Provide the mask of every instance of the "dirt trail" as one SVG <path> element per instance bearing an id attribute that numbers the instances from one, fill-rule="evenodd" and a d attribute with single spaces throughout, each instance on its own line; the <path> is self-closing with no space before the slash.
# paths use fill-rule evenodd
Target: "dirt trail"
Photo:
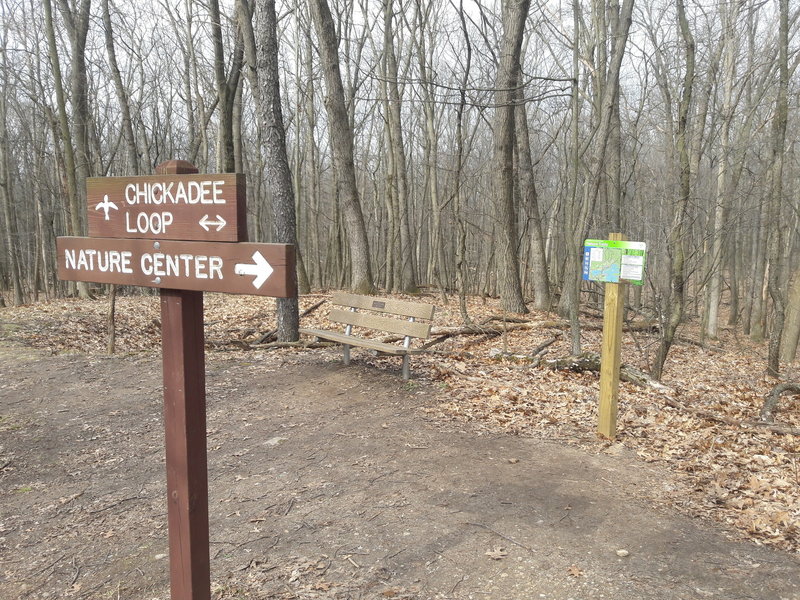
<path id="1" fill-rule="evenodd" d="M 215 598 L 317 598 L 676 599 L 705 598 L 800 599 L 800 561 L 797 556 L 728 539 L 720 529 L 647 502 L 654 490 L 675 485 L 669 474 L 626 453 L 595 455 L 554 442 L 474 432 L 457 424 L 429 419 L 424 409 L 440 402 L 448 391 L 419 382 L 403 383 L 391 361 L 382 368 L 340 364 L 335 350 L 297 354 L 212 354 L 207 361 L 212 586 Z M 100 357 L 81 355 L 49 356 L 0 342 L 0 598 L 112 598 L 148 600 L 169 598 L 159 356 Z"/>

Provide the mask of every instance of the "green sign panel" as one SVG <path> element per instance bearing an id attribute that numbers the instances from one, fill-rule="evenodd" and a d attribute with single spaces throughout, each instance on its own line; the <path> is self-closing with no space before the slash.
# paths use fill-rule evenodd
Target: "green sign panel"
<path id="1" fill-rule="evenodd" d="M 612 283 L 628 282 L 637 285 L 642 285 L 644 280 L 646 242 L 641 242 L 587 239 L 584 243 L 583 276 L 584 280 Z"/>

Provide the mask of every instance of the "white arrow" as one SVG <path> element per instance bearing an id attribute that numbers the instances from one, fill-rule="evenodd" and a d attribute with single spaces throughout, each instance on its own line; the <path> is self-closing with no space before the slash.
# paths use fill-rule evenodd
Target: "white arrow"
<path id="1" fill-rule="evenodd" d="M 202 219 L 198 222 L 207 232 L 210 231 L 209 226 L 216 226 L 216 231 L 220 231 L 227 223 L 220 215 L 216 215 L 217 221 L 210 220 L 208 215 L 204 215 Z"/>
<path id="2" fill-rule="evenodd" d="M 247 275 L 256 276 L 253 282 L 253 286 L 258 290 L 270 276 L 274 269 L 261 254 L 258 250 L 252 256 L 254 264 L 237 263 L 234 267 L 234 273 L 238 275 Z"/>

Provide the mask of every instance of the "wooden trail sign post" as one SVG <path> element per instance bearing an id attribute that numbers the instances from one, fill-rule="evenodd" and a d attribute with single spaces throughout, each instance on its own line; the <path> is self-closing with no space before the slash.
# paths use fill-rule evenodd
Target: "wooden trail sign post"
<path id="1" fill-rule="evenodd" d="M 611 439 L 615 439 L 618 407 L 619 379 L 619 374 L 621 359 L 621 346 L 623 315 L 625 291 L 625 283 L 605 283 L 604 317 L 601 353 L 600 386 L 598 425 L 598 432 Z M 609 240 L 624 241 L 623 234 L 613 233 L 609 235 Z"/>
<path id="2" fill-rule="evenodd" d="M 210 600 L 210 578 L 203 303 L 203 290 L 280 297 L 296 297 L 295 254 L 292 245 L 243 243 L 246 239 L 244 176 L 240 175 L 198 175 L 195 167 L 188 162 L 171 160 L 156 166 L 156 176 L 89 180 L 87 187 L 90 238 L 62 237 L 57 240 L 59 279 L 160 287 L 161 301 L 163 382 L 171 600 Z"/>
<path id="3" fill-rule="evenodd" d="M 627 283 L 642 285 L 644 274 L 646 243 L 641 242 L 628 242 L 621 233 L 611 233 L 608 240 L 586 240 L 584 244 L 583 279 L 603 282 L 605 286 L 603 333 L 601 353 L 599 411 L 598 424 L 598 433 L 613 440 L 616 435 L 622 331 L 625 290 Z"/>
<path id="4" fill-rule="evenodd" d="M 204 342 L 203 317 L 203 294 L 199 291 L 165 289 L 160 291 L 161 298 L 163 387 L 168 517 L 170 582 L 172 600 L 210 600 L 210 566 L 209 543 Z"/>

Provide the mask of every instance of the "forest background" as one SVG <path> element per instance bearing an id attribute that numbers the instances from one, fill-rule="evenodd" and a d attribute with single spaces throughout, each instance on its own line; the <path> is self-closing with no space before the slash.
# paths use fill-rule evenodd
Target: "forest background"
<path id="1" fill-rule="evenodd" d="M 55 237 L 86 234 L 86 177 L 149 174 L 165 159 L 187 159 L 201 171 L 246 173 L 250 241 L 298 242 L 300 290 L 328 288 L 414 293 L 424 286 L 443 294 L 500 296 L 504 311 L 554 310 L 572 319 L 572 352 L 580 351 L 579 306 L 601 305 L 602 287 L 580 281 L 582 241 L 618 232 L 648 245 L 646 284 L 628 289 L 629 314 L 651 321 L 661 340 L 648 364 L 658 379 L 679 325 L 689 318 L 700 318 L 702 335 L 713 339 L 724 326 L 769 343 L 768 372 L 779 375 L 781 362 L 794 360 L 800 335 L 800 214 L 798 5 L 785 0 L 630 0 L 616 1 L 334 0 L 330 1 L 218 0 L 0 0 L 3 27 L 0 42 L 0 301 L 17 304 L 90 291 L 55 280 Z"/>

